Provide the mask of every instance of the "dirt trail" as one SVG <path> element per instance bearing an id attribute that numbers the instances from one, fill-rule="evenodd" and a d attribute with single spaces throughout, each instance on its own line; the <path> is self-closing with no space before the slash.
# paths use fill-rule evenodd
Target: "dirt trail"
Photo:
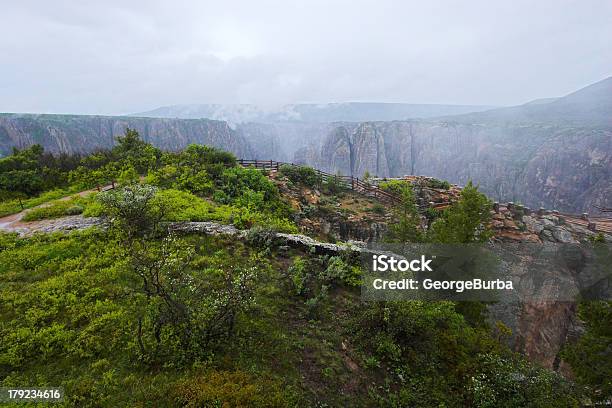
<path id="1" fill-rule="evenodd" d="M 20 212 L 2 217 L 0 217 L 0 231 L 11 232 L 22 232 L 26 231 L 31 232 L 44 229 L 45 228 L 64 217 L 59 218 L 54 220 L 52 219 L 25 222 L 21 219 L 30 211 L 36 208 L 41 208 L 50 205 L 50 202 L 47 202 L 34 207 L 26 209 Z M 64 197 L 50 201 L 65 201 L 68 200 L 76 195 L 83 197 L 91 193 L 97 192 L 100 190 L 96 189 L 91 189 L 68 195 Z M 101 187 L 100 191 L 106 191 L 113 188 L 112 184 L 107 186 Z"/>

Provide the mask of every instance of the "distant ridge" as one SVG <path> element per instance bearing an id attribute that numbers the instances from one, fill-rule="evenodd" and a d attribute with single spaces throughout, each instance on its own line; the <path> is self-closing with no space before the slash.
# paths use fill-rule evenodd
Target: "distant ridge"
<path id="1" fill-rule="evenodd" d="M 267 123 L 292 121 L 309 122 L 345 122 L 386 121 L 401 120 L 463 114 L 488 110 L 495 106 L 467 105 L 448 105 L 424 104 L 357 102 L 348 102 L 346 103 L 300 104 L 286 105 L 278 108 L 270 109 L 263 108 L 256 105 L 242 104 L 229 105 L 213 104 L 185 105 L 175 105 L 158 108 L 150 111 L 134 114 L 130 116 L 193 119 L 206 118 L 210 119 L 223 120 L 233 123 L 260 122 Z"/>
<path id="2" fill-rule="evenodd" d="M 562 97 L 540 99 L 518 106 L 490 110 L 486 111 L 454 116 L 448 115 L 445 119 L 465 123 L 492 123 L 533 124 L 537 123 L 605 128 L 612 129 L 612 76 Z"/>

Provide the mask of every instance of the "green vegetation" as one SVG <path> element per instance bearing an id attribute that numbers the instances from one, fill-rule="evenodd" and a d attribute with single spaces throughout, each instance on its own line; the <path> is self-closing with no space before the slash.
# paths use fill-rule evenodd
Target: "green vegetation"
<path id="1" fill-rule="evenodd" d="M 234 155 L 206 146 L 191 145 L 181 152 L 162 152 L 141 140 L 137 132 L 127 129 L 125 135 L 117 138 L 117 145 L 109 151 L 99 151 L 84 157 L 60 156 L 56 158 L 45 153 L 37 146 L 21 151 L 16 151 L 14 155 L 0 160 L 0 189 L 16 189 L 8 181 L 18 173 L 23 177 L 30 175 L 37 188 L 23 187 L 19 197 L 4 190 L 0 190 L 0 216 L 11 214 L 47 203 L 28 212 L 23 219 L 29 221 L 79 214 L 93 216 L 103 214 L 100 204 L 89 198 L 76 197 L 69 200 L 57 200 L 75 192 L 89 188 L 115 183 L 124 187 L 142 182 L 159 188 L 156 200 L 164 203 L 166 221 L 201 221 L 214 220 L 232 223 L 241 229 L 256 226 L 270 226 L 283 232 L 297 232 L 297 227 L 290 220 L 292 213 L 290 206 L 284 202 L 276 186 L 261 171 L 238 167 Z M 36 198 L 26 198 L 28 194 L 37 193 L 46 189 L 52 189 Z M 27 168 L 29 173 L 20 174 L 22 168 Z"/>
<path id="2" fill-rule="evenodd" d="M 432 225 L 428 235 L 431 242 L 444 243 L 462 243 L 485 242 L 493 235 L 488 226 L 491 216 L 490 211 L 492 204 L 489 199 L 477 190 L 479 189 L 470 182 L 462 189 L 459 201 L 448 208 L 442 214 Z"/>
<path id="3" fill-rule="evenodd" d="M 93 193 L 88 196 L 82 197 L 77 195 L 67 199 L 55 200 L 41 206 L 32 209 L 25 214 L 22 219 L 24 221 L 32 221 L 59 217 L 71 215 L 76 215 L 84 213 L 85 209 L 89 207 L 89 211 L 85 214 L 91 216 L 97 215 L 94 209 L 96 205 L 93 199 L 94 193 Z"/>
<path id="4" fill-rule="evenodd" d="M 0 235 L 0 337 L 0 376 L 3 387 L 32 383 L 64 386 L 68 397 L 63 406 L 129 406 L 140 405 L 171 406 L 243 405 L 250 406 L 433 406 L 572 406 L 580 395 L 566 381 L 548 371 L 535 369 L 496 341 L 486 329 L 470 327 L 450 302 L 362 303 L 359 299 L 359 269 L 350 258 L 315 256 L 305 253 L 288 253 L 286 258 L 274 248 L 253 247 L 221 238 L 167 235 L 159 222 L 160 216 L 153 192 L 141 188 L 131 196 L 115 194 L 103 199 L 117 218 L 112 230 L 36 236 L 22 240 L 13 235 Z"/>
<path id="5" fill-rule="evenodd" d="M 471 181 L 462 190 L 459 200 L 441 212 L 432 208 L 428 208 L 425 216 L 431 223 L 426 235 L 421 232 L 420 223 L 420 217 L 418 213 L 411 184 L 402 180 L 391 180 L 380 183 L 380 188 L 393 193 L 401 197 L 401 202 L 395 208 L 395 222 L 390 227 L 390 240 L 396 242 L 429 242 L 454 244 L 463 243 L 486 242 L 493 234 L 488 226 L 491 218 L 490 211 L 493 205 L 488 198 L 478 191 L 478 187 L 473 185 Z"/>
<path id="6" fill-rule="evenodd" d="M 0 199 L 4 200 L 29 197 L 37 195 L 44 191 L 59 187 L 67 186 L 68 171 L 74 168 L 80 159 L 78 156 L 61 155 L 57 157 L 45 152 L 41 145 L 34 145 L 26 149 L 20 150 L 15 148 L 12 155 L 0 159 Z"/>
<path id="7" fill-rule="evenodd" d="M 41 194 L 38 196 L 27 199 L 19 198 L 10 198 L 4 201 L 0 201 L 0 217 L 1 217 L 19 212 L 23 210 L 35 207 L 50 201 L 65 197 L 80 190 L 75 187 L 69 187 L 71 188 L 54 189 Z"/>
<path id="8" fill-rule="evenodd" d="M 313 187 L 320 186 L 322 182 L 321 175 L 316 172 L 313 168 L 305 166 L 282 165 L 279 170 L 279 172 L 282 176 L 286 177 L 294 183 L 301 183 L 309 187 Z"/>
<path id="9" fill-rule="evenodd" d="M 413 191 L 411 185 L 405 181 L 395 180 L 380 183 L 380 188 L 393 193 L 401 198 L 400 204 L 396 205 L 394 209 L 395 222 L 390 225 L 389 238 L 390 242 L 421 242 L 424 238 L 421 231 L 420 218 L 417 209 Z"/>
<path id="10" fill-rule="evenodd" d="M 449 182 L 445 180 L 441 180 L 434 178 L 430 179 L 429 179 L 427 183 L 427 187 L 433 188 L 446 190 L 450 189 L 450 184 Z"/>
<path id="11" fill-rule="evenodd" d="M 576 406 L 579 401 L 569 383 L 556 374 L 534 368 L 492 339 L 486 329 L 470 327 L 455 309 L 453 302 L 429 302 L 413 301 L 377 303 L 362 310 L 357 322 L 357 336 L 373 351 L 375 359 L 388 366 L 399 380 L 396 387 L 383 388 L 375 395 L 380 406 L 421 406 L 426 407 L 445 406 L 503 407 L 530 406 L 536 407 Z"/>
<path id="12" fill-rule="evenodd" d="M 586 324 L 586 331 L 576 344 L 570 345 L 563 351 L 563 356 L 570 364 L 574 373 L 581 383 L 587 384 L 591 390 L 590 397 L 594 402 L 605 403 L 612 398 L 612 352 L 612 328 L 609 324 L 612 320 L 612 302 L 599 301 L 595 302 L 584 302 L 579 305 L 578 317 Z"/>

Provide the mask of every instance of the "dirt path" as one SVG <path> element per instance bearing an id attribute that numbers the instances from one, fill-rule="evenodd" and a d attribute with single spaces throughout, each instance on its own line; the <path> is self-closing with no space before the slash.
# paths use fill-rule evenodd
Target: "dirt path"
<path id="1" fill-rule="evenodd" d="M 67 201 L 76 195 L 83 197 L 87 195 L 98 191 L 98 189 L 89 189 L 44 203 L 34 207 L 26 209 L 20 212 L 2 217 L 0 217 L 0 231 L 11 232 L 20 232 L 18 233 L 30 232 L 47 229 L 50 226 L 57 223 L 63 222 L 68 217 L 63 217 L 55 219 L 50 219 L 35 221 L 22 221 L 22 218 L 30 211 L 36 208 L 42 208 L 49 205 L 51 201 Z M 102 187 L 100 191 L 104 191 L 114 188 L 110 185 Z"/>

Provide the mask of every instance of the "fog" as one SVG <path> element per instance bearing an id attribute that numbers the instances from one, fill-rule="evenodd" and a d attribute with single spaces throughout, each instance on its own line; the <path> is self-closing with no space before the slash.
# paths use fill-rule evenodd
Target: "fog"
<path id="1" fill-rule="evenodd" d="M 607 0 L 579 1 L 552 0 L 532 1 L 328 1 L 91 1 L 30 1 L 4 2 L 0 22 L 0 112 L 119 114 L 143 111 L 164 105 L 199 103 L 251 103 L 274 107 L 285 103 L 362 101 L 461 104 L 513 105 L 537 98 L 562 95 L 611 75 L 612 2 Z"/>

